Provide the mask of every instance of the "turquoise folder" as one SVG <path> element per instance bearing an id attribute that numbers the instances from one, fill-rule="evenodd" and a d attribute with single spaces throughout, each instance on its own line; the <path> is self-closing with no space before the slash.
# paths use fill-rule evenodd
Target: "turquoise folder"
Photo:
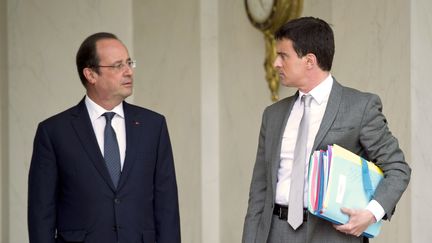
<path id="1" fill-rule="evenodd" d="M 349 220 L 349 216 L 343 213 L 339 210 L 343 207 L 355 209 L 364 209 L 368 205 L 377 186 L 383 177 L 382 171 L 373 163 L 365 160 L 359 156 L 337 145 L 329 146 L 327 151 L 316 151 L 312 154 L 309 165 L 308 180 L 308 209 L 312 214 L 330 221 L 336 224 L 346 224 Z M 363 234 L 365 237 L 372 238 L 378 235 L 383 221 L 381 220 L 369 226 Z"/>

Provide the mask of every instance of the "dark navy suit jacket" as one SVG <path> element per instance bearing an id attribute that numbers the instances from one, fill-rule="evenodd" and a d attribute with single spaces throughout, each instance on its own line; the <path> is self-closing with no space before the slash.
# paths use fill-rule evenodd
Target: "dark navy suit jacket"
<path id="1" fill-rule="evenodd" d="M 71 108 L 40 123 L 36 133 L 29 175 L 28 208 L 28 217 L 29 237 L 31 243 L 53 243 L 74 242 L 97 243 L 180 243 L 180 229 L 177 187 L 171 145 L 164 117 L 152 111 L 123 102 L 126 131 L 126 154 L 123 168 L 118 187 L 114 187 L 99 148 L 85 104 L 83 99 L 77 106 Z"/>

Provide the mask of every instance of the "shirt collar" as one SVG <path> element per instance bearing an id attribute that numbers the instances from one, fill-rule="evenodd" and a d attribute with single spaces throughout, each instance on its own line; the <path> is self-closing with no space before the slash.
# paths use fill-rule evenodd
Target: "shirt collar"
<path id="1" fill-rule="evenodd" d="M 333 83 L 333 79 L 331 75 L 332 74 L 329 74 L 326 79 L 325 79 L 318 85 L 309 92 L 309 93 L 318 104 L 322 104 L 324 101 L 328 100 L 332 87 Z M 299 100 L 305 93 L 299 91 Z"/>
<path id="2" fill-rule="evenodd" d="M 107 110 L 102 107 L 89 98 L 87 94 L 85 97 L 85 102 L 90 118 L 91 122 L 95 121 L 97 119 L 102 116 L 105 112 L 114 112 L 119 116 L 122 118 L 124 118 L 124 116 L 123 103 L 121 103 L 115 107 L 110 111 Z"/>

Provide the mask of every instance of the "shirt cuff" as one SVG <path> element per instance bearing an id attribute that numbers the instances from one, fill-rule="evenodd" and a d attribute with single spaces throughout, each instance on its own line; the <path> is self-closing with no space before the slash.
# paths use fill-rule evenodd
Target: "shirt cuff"
<path id="1" fill-rule="evenodd" d="M 385 213 L 385 212 L 382 206 L 375 200 L 371 200 L 367 206 L 366 209 L 370 211 L 374 216 L 376 220 L 377 223 L 379 221 L 384 217 Z"/>

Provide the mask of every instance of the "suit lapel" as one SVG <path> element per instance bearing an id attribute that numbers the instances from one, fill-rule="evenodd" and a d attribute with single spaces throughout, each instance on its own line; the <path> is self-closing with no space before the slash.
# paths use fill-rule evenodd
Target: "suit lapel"
<path id="1" fill-rule="evenodd" d="M 74 117 L 72 120 L 72 125 L 80 140 L 85 150 L 99 173 L 113 191 L 115 191 L 115 188 L 105 164 L 105 162 L 98 145 L 97 141 L 88 113 L 87 109 L 85 105 L 84 99 L 83 98 L 79 104 L 76 107 L 72 114 Z"/>
<path id="2" fill-rule="evenodd" d="M 136 159 L 135 160 L 137 149 L 137 144 L 139 144 L 139 129 L 143 123 L 138 118 L 137 114 L 133 110 L 129 104 L 123 101 L 123 106 L 125 117 L 126 142 L 126 153 L 123 168 L 118 187 L 119 191 L 124 185 L 131 170 Z"/>
<path id="3" fill-rule="evenodd" d="M 319 129 L 315 138 L 314 144 L 312 150 L 312 152 L 318 149 L 318 147 L 330 128 L 333 123 L 335 119 L 341 103 L 342 93 L 342 87 L 333 77 L 334 81 L 325 112 Z"/>

